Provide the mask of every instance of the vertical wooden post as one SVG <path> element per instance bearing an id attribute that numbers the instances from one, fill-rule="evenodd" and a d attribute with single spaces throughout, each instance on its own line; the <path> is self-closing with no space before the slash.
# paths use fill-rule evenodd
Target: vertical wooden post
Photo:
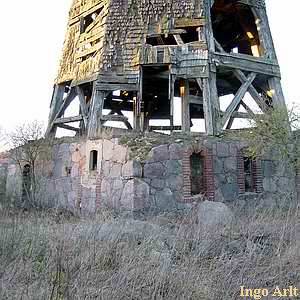
<path id="1" fill-rule="evenodd" d="M 190 130 L 190 111 L 189 92 L 189 82 L 186 78 L 185 80 L 182 80 L 182 84 L 180 88 L 180 93 L 182 101 L 182 131 L 185 132 L 191 131 Z"/>
<path id="2" fill-rule="evenodd" d="M 97 90 L 95 86 L 95 81 L 94 84 L 92 100 L 90 112 L 89 122 L 88 127 L 88 137 L 91 138 L 96 138 L 99 130 L 101 129 L 101 119 L 104 102 L 105 97 L 106 93 L 103 91 Z"/>
<path id="3" fill-rule="evenodd" d="M 262 42 L 265 54 L 265 56 L 277 62 L 277 58 L 274 45 L 270 28 L 267 15 L 266 10 L 265 8 L 253 8 L 253 11 L 256 18 L 257 25 L 259 28 L 258 32 L 259 32 L 260 41 Z"/>
<path id="4" fill-rule="evenodd" d="M 275 107 L 279 107 L 286 108 L 285 100 L 281 85 L 280 78 L 276 77 L 273 77 L 268 80 L 268 84 L 270 89 L 272 93 L 272 102 L 274 106 Z"/>
<path id="5" fill-rule="evenodd" d="M 174 89 L 175 79 L 175 75 L 172 75 L 170 71 L 169 78 L 169 92 L 170 110 L 170 122 L 171 132 L 173 131 L 174 123 Z"/>
<path id="6" fill-rule="evenodd" d="M 133 126 L 134 130 L 139 131 L 141 130 L 141 99 L 139 95 L 139 92 L 137 92 L 137 97 L 136 95 L 133 99 Z"/>
<path id="7" fill-rule="evenodd" d="M 219 119 L 219 112 L 220 110 L 219 101 L 216 83 L 216 73 L 211 71 L 210 73 L 210 77 L 208 78 L 204 78 L 203 81 L 203 107 L 205 120 L 206 132 L 209 135 L 213 135 L 221 131 Z"/>
<path id="8" fill-rule="evenodd" d="M 211 12 L 211 8 L 213 4 L 214 1 L 210 0 L 206 0 L 205 2 L 204 0 L 205 18 L 206 22 L 205 29 L 205 38 L 207 42 L 208 48 L 211 53 L 215 52 L 215 46 L 213 32 L 212 25 Z"/>
<path id="9" fill-rule="evenodd" d="M 56 132 L 56 126 L 52 126 L 52 122 L 53 122 L 56 115 L 63 102 L 63 100 L 66 84 L 64 83 L 62 84 L 56 84 L 54 87 L 53 94 L 50 106 L 50 111 L 48 121 L 48 127 L 46 132 L 46 136 L 55 136 Z"/>
<path id="10" fill-rule="evenodd" d="M 138 127 L 137 131 L 138 130 L 140 130 L 144 131 L 146 126 L 145 124 L 146 122 L 146 109 L 143 92 L 143 83 L 144 77 L 143 70 L 142 66 L 140 66 L 139 77 L 139 88 L 137 101 L 139 113 L 137 121 Z"/>

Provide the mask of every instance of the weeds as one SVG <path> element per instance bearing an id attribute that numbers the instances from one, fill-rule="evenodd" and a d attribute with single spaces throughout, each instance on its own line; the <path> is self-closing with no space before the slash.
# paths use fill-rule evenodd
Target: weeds
<path id="1" fill-rule="evenodd" d="M 194 214 L 180 218 L 154 217 L 141 221 L 116 217 L 113 213 L 103 212 L 92 220 L 80 219 L 61 213 L 57 222 L 57 213 L 39 211 L 25 212 L 6 210 L 1 212 L 0 225 L 0 299 L 48 299 L 52 300 L 71 299 L 192 299 L 217 300 L 238 299 L 241 285 L 251 288 L 272 288 L 278 285 L 286 286 L 300 284 L 300 257 L 299 244 L 300 236 L 299 207 L 295 204 L 287 210 L 257 210 L 253 208 L 239 214 L 235 221 L 230 227 L 218 232 L 199 232 Z"/>

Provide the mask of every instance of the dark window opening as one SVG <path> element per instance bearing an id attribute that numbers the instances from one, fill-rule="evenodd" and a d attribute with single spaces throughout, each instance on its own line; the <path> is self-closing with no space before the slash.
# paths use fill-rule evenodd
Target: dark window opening
<path id="1" fill-rule="evenodd" d="M 101 9 L 99 9 L 94 12 L 82 18 L 81 17 L 80 24 L 80 33 L 84 33 L 90 24 L 92 24 L 96 19 L 100 13 L 101 11 Z"/>
<path id="2" fill-rule="evenodd" d="M 197 41 L 199 41 L 199 32 L 197 31 L 197 27 L 184 27 L 184 30 L 187 32 L 180 35 L 184 43 L 189 43 Z"/>
<path id="3" fill-rule="evenodd" d="M 147 37 L 146 40 L 146 44 L 148 44 L 152 46 L 167 45 L 177 45 L 176 41 L 173 35 L 166 35 L 160 34 L 162 35 L 151 36 Z"/>
<path id="4" fill-rule="evenodd" d="M 217 41 L 227 53 L 231 53 L 229 52 L 251 55 L 257 57 L 262 56 L 262 48 L 260 42 L 259 35 L 254 15 L 251 10 L 251 8 L 247 5 L 239 3 L 233 0 L 216 0 L 213 6 L 211 14 L 212 16 L 212 21 L 214 36 Z"/>
<path id="5" fill-rule="evenodd" d="M 197 153 L 193 153 L 190 157 L 191 175 L 191 195 L 196 195 L 201 194 L 205 192 L 204 168 L 204 158 L 201 154 Z"/>
<path id="6" fill-rule="evenodd" d="M 94 150 L 90 152 L 90 171 L 95 171 L 97 170 L 98 162 L 98 151 Z"/>
<path id="7" fill-rule="evenodd" d="M 31 166 L 28 164 L 23 167 L 22 178 L 22 200 L 24 201 L 29 199 L 30 197 L 32 184 L 31 173 Z"/>
<path id="8" fill-rule="evenodd" d="M 71 172 L 72 168 L 70 167 L 65 167 L 65 173 L 67 177 L 71 176 Z"/>
<path id="9" fill-rule="evenodd" d="M 255 180 L 256 176 L 255 175 L 254 160 L 248 157 L 245 157 L 243 158 L 244 162 L 244 169 L 245 187 L 245 192 L 255 192 L 256 190 Z"/>

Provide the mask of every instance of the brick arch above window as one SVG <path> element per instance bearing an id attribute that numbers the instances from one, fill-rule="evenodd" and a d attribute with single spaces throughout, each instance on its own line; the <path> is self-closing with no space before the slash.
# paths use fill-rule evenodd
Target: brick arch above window
<path id="1" fill-rule="evenodd" d="M 212 150 L 201 146 L 196 145 L 188 147 L 185 151 L 184 150 L 182 164 L 183 168 L 184 186 L 183 192 L 184 194 L 184 198 L 185 202 L 189 202 L 194 201 L 197 195 L 192 195 L 192 175 L 191 156 L 194 154 L 198 154 L 202 157 L 203 161 L 203 193 L 202 193 L 206 198 L 210 200 L 214 200 L 215 192 L 214 180 L 213 165 L 213 157 Z"/>

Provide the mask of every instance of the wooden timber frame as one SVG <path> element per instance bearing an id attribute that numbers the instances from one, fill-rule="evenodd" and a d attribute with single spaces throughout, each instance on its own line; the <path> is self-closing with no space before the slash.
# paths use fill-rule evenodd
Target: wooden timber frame
<path id="1" fill-rule="evenodd" d="M 122 122 L 128 130 L 144 131 L 159 130 L 190 132 L 193 118 L 202 118 L 205 122 L 206 135 L 219 135 L 222 131 L 231 129 L 235 119 L 253 119 L 257 114 L 243 99 L 248 92 L 263 114 L 275 106 L 286 107 L 280 81 L 281 76 L 266 12 L 264 1 L 246 0 L 235 1 L 213 0 L 198 0 L 197 7 L 192 11 L 189 5 L 182 7 L 183 12 L 165 13 L 159 1 L 156 5 L 161 14 L 156 17 L 141 15 L 140 36 L 136 37 L 136 27 L 124 26 L 114 33 L 116 38 L 111 39 L 111 28 L 119 15 L 111 1 L 96 0 L 84 1 L 86 8 L 80 3 L 84 0 L 75 0 L 71 9 L 69 25 L 59 76 L 55 84 L 50 109 L 47 136 L 55 136 L 58 127 L 72 131 L 79 135 L 86 135 L 90 138 L 96 138 L 107 122 Z M 64 117 L 66 110 L 75 99 L 79 100 L 78 116 Z M 174 125 L 174 117 L 177 113 L 174 101 L 175 97 L 181 97 L 181 125 Z M 128 23 L 133 13 L 138 14 L 147 4 L 140 2 L 134 13 L 127 4 L 127 14 L 122 16 Z M 81 73 L 81 77 L 71 74 L 69 69 L 80 70 L 91 64 L 91 54 L 94 59 L 91 72 Z M 220 108 L 220 97 L 231 94 L 233 98 L 224 112 Z M 150 119 L 167 119 L 171 123 L 166 126 L 150 126 Z M 72 30 L 78 25 L 81 30 L 77 36 L 82 54 L 69 39 L 77 39 Z M 233 28 L 229 31 L 237 30 L 241 37 L 238 41 L 230 32 L 222 31 L 226 22 Z M 109 48 L 116 52 L 115 62 L 108 59 Z M 133 123 L 124 115 L 125 110 L 133 113 Z M 179 0 L 169 0 L 175 5 L 181 5 Z M 123 34 L 124 42 L 120 43 L 117 37 Z M 70 62 L 70 53 L 74 53 L 74 60 Z M 104 114 L 104 110 L 109 110 L 109 114 Z M 87 43 L 89 51 L 84 50 Z M 75 126 L 69 125 L 73 123 L 80 125 Z"/>

